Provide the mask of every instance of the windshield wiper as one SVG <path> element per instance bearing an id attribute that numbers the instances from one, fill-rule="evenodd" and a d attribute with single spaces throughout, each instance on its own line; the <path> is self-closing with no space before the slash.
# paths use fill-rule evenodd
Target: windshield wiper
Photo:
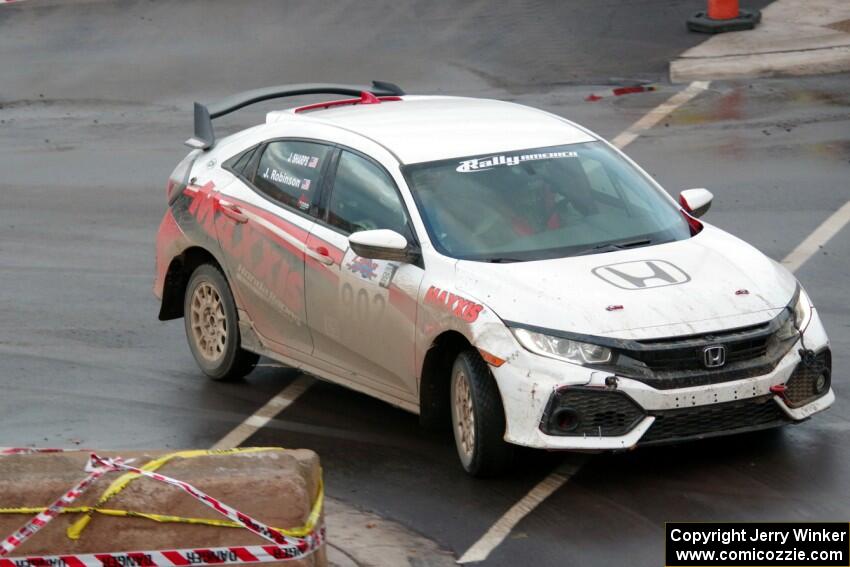
<path id="1" fill-rule="evenodd" d="M 613 242 L 600 244 L 592 247 L 583 249 L 570 256 L 576 256 L 615 251 L 649 245 L 656 243 L 650 239 L 637 239 L 631 241 Z M 511 263 L 529 261 L 529 259 L 522 259 L 507 257 L 491 257 L 478 260 L 478 261 L 490 263 Z"/>
<path id="2" fill-rule="evenodd" d="M 524 260 L 514 258 L 502 257 L 496 257 L 492 258 L 488 258 L 483 260 L 484 262 L 493 263 L 509 263 L 520 262 Z"/>
<path id="3" fill-rule="evenodd" d="M 588 254 L 603 253 L 649 245 L 653 243 L 651 239 L 639 239 L 634 241 L 617 242 L 600 244 L 592 247 L 581 250 L 573 254 L 573 256 L 588 255 Z"/>

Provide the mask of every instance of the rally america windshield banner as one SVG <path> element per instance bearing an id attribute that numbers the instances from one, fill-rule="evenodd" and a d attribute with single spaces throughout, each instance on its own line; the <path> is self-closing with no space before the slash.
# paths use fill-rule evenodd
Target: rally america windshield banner
<path id="1" fill-rule="evenodd" d="M 470 159 L 461 161 L 456 169 L 457 172 L 463 173 L 490 170 L 495 167 L 504 166 L 515 166 L 522 162 L 552 159 L 571 158 L 579 157 L 576 151 L 554 151 L 552 152 L 543 152 L 526 154 L 508 155 L 501 155 Z"/>

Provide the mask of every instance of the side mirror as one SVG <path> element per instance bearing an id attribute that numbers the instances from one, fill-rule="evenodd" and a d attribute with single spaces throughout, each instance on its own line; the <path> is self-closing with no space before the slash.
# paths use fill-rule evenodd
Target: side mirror
<path id="1" fill-rule="evenodd" d="M 713 198 L 713 194 L 705 188 L 694 188 L 680 192 L 679 201 L 683 208 L 694 217 L 700 217 L 706 213 L 710 208 Z"/>
<path id="2" fill-rule="evenodd" d="M 419 252 L 409 247 L 406 238 L 393 230 L 383 229 L 356 232 L 350 235 L 348 239 L 351 248 L 357 255 L 365 258 L 409 263 L 415 261 Z"/>

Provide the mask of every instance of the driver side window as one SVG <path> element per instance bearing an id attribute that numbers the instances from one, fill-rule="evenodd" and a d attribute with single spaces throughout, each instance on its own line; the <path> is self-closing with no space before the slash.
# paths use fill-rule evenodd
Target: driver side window
<path id="1" fill-rule="evenodd" d="M 410 239 L 405 210 L 393 181 L 384 170 L 375 164 L 353 153 L 343 150 L 340 156 L 336 175 L 328 206 L 328 224 L 338 228 L 348 234 L 364 230 L 381 229 L 393 230 Z"/>

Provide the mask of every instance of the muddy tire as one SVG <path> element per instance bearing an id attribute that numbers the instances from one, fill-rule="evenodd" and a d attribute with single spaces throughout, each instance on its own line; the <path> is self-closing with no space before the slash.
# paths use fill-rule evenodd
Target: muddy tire
<path id="1" fill-rule="evenodd" d="M 450 404 L 452 424 L 458 455 L 464 469 L 470 474 L 477 477 L 497 476 L 507 470 L 513 460 L 513 446 L 504 441 L 505 425 L 505 414 L 498 387 L 487 365 L 475 350 L 467 350 L 459 354 L 452 368 L 450 391 Z"/>
<path id="2" fill-rule="evenodd" d="M 187 286 L 184 299 L 184 318 L 186 334 L 191 351 L 198 365 L 205 374 L 214 380 L 225 381 L 238 380 L 252 371 L 259 359 L 258 355 L 242 349 L 235 303 L 228 284 L 224 276 L 216 266 L 209 264 L 204 264 L 195 269 Z"/>

